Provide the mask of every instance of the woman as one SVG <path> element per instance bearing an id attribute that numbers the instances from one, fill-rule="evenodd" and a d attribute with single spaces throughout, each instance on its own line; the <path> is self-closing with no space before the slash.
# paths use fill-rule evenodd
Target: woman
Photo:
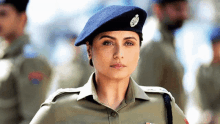
<path id="1" fill-rule="evenodd" d="M 84 44 L 87 46 L 88 57 L 90 61 L 90 65 L 94 66 L 95 70 L 86 84 L 80 88 L 63 89 L 59 90 L 45 102 L 32 120 L 31 124 L 70 124 L 74 123 L 79 124 L 107 124 L 111 123 L 132 124 L 145 124 L 152 123 L 165 124 L 169 117 L 169 123 L 173 121 L 174 124 L 185 124 L 186 122 L 185 118 L 182 112 L 175 103 L 173 97 L 171 102 L 172 110 L 170 114 L 168 101 L 164 106 L 163 95 L 164 94 L 170 94 L 165 89 L 156 87 L 141 87 L 135 83 L 130 76 L 137 66 L 142 38 L 142 28 L 147 15 L 145 11 L 137 7 L 131 6 L 110 6 L 97 13 L 89 19 L 86 25 L 74 44 L 77 46 Z"/>

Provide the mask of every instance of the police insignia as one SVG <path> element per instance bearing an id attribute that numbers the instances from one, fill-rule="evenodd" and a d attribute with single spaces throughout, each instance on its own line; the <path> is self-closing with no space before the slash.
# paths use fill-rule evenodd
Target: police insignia
<path id="1" fill-rule="evenodd" d="M 145 122 L 147 123 L 145 124 L 155 124 L 153 123 Z"/>
<path id="2" fill-rule="evenodd" d="M 30 80 L 33 84 L 37 85 L 41 82 L 39 81 L 42 81 L 44 77 L 42 73 L 40 72 L 31 72 L 31 74 L 30 72 L 28 76 L 29 82 Z"/>
<path id="3" fill-rule="evenodd" d="M 138 24 L 139 20 L 139 15 L 137 14 L 136 13 L 135 17 L 133 17 L 130 23 L 130 26 L 133 27 L 134 27 Z"/>

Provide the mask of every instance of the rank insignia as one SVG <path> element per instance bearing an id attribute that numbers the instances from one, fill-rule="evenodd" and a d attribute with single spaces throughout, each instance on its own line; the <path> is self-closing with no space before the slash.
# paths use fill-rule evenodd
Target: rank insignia
<path id="1" fill-rule="evenodd" d="M 136 13 L 135 17 L 133 17 L 130 23 L 130 26 L 133 27 L 134 27 L 138 24 L 139 20 L 139 15 L 137 14 Z"/>
<path id="2" fill-rule="evenodd" d="M 37 85 L 41 82 L 39 81 L 42 81 L 44 77 L 43 73 L 39 72 L 31 72 L 31 74 L 30 72 L 28 76 L 29 82 L 30 80 L 33 84 Z"/>

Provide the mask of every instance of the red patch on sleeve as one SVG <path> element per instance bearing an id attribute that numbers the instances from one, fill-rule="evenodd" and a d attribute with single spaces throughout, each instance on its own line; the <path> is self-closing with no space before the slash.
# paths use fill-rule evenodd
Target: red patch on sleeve
<path id="1" fill-rule="evenodd" d="M 31 72 L 30 74 L 29 72 L 28 78 L 30 81 L 34 79 L 36 79 L 40 81 L 42 81 L 44 76 L 43 75 L 41 72 Z"/>
<path id="2" fill-rule="evenodd" d="M 185 123 L 188 124 L 189 124 L 188 120 L 186 119 L 184 119 Z"/>

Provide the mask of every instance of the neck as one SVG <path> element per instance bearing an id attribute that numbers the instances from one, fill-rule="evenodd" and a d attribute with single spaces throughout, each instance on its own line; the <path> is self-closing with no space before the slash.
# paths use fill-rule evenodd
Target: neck
<path id="1" fill-rule="evenodd" d="M 160 40 L 165 41 L 171 43 L 174 48 L 174 34 L 172 33 L 175 33 L 170 30 L 168 30 L 167 26 L 166 26 L 162 23 L 161 23 L 159 28 L 161 29 L 159 29 L 161 33 L 161 37 L 162 39 Z"/>
<path id="2" fill-rule="evenodd" d="M 10 44 L 12 44 L 15 39 L 16 41 L 16 39 L 24 34 L 24 31 L 22 30 L 16 33 L 12 33 L 5 37 L 5 40 Z"/>
<path id="3" fill-rule="evenodd" d="M 220 58 L 215 58 L 212 60 L 212 64 L 220 64 Z"/>
<path id="4" fill-rule="evenodd" d="M 129 77 L 127 77 L 123 79 L 112 79 L 104 75 L 98 73 L 95 77 L 96 81 L 96 88 L 98 97 L 100 102 L 103 103 L 111 108 L 115 110 L 120 104 L 123 100 L 125 96 L 128 87 L 129 81 Z"/>

